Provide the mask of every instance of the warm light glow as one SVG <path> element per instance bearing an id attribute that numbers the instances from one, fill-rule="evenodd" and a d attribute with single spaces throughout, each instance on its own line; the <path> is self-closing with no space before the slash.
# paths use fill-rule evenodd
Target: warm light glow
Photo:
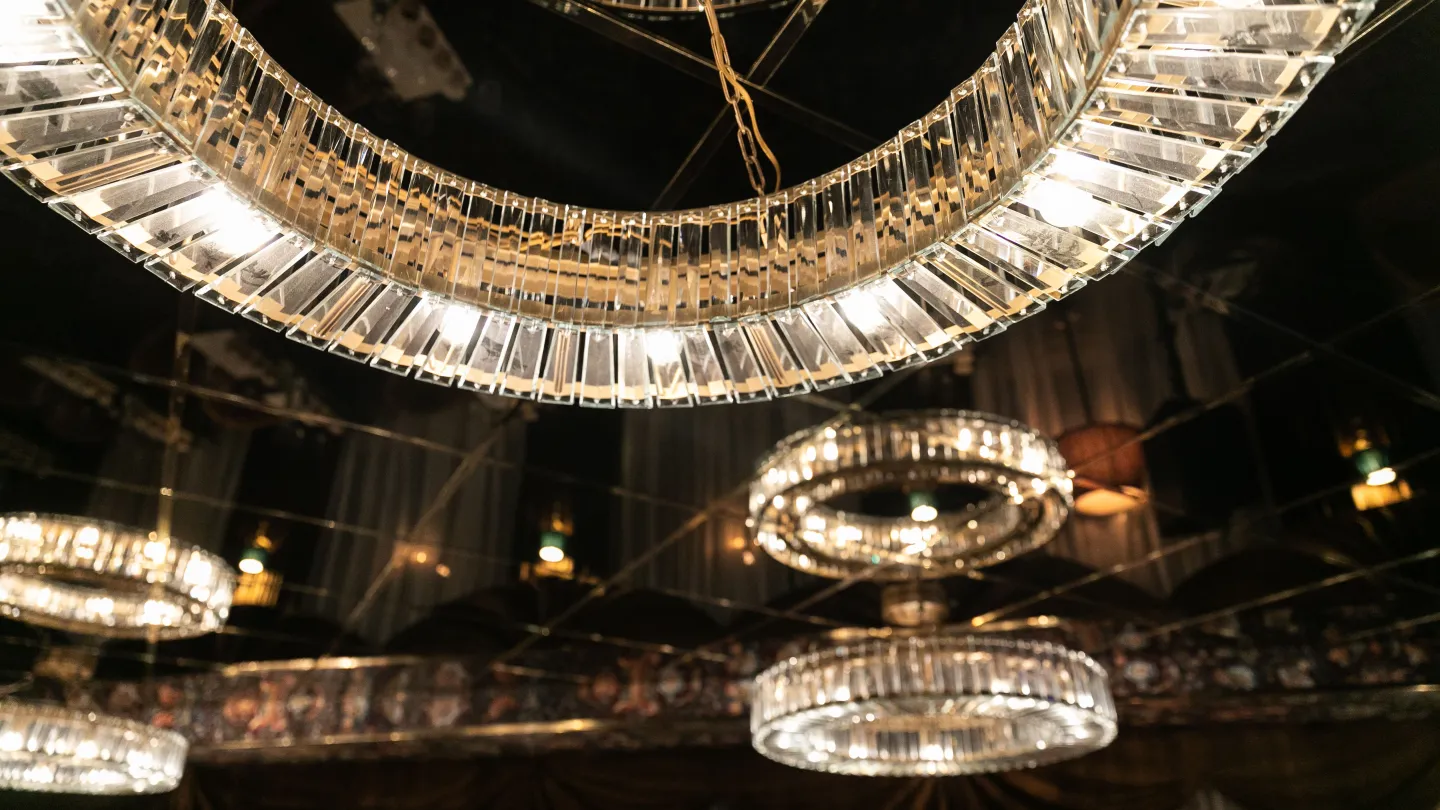
<path id="1" fill-rule="evenodd" d="M 742 563 L 746 566 L 750 566 L 754 565 L 756 558 L 752 551 L 747 550 L 742 553 L 741 557 Z"/>
<path id="2" fill-rule="evenodd" d="M 421 564 L 426 563 L 429 559 L 428 553 L 422 550 L 414 553 L 412 558 L 414 562 Z"/>
<path id="3" fill-rule="evenodd" d="M 544 546 L 539 551 L 539 558 L 545 562 L 554 563 L 558 563 L 565 559 L 565 552 L 560 548 L 553 546 Z"/>
<path id="4" fill-rule="evenodd" d="M 1122 491 L 1111 489 L 1096 489 L 1081 493 L 1075 497 L 1075 509 L 1079 514 L 1089 517 L 1110 517 L 1131 511 L 1143 505 L 1147 499 L 1143 490 L 1126 488 Z"/>
<path id="5" fill-rule="evenodd" d="M 911 514 L 912 520 L 923 523 L 934 521 L 938 516 L 938 511 L 935 506 L 928 504 L 919 504 L 912 509 Z"/>
<path id="6" fill-rule="evenodd" d="M 446 565 L 442 564 L 438 564 L 435 569 L 437 575 L 443 578 L 448 578 L 452 573 L 450 568 Z"/>
<path id="7" fill-rule="evenodd" d="M 1391 467 L 1386 467 L 1376 470 L 1368 474 L 1366 480 L 1366 485 L 1374 487 L 1385 486 L 1394 482 L 1398 477 L 1396 471 Z"/>
<path id="8" fill-rule="evenodd" d="M 1386 507 L 1409 500 L 1413 497 L 1413 492 L 1407 481 L 1398 479 L 1392 483 L 1381 486 L 1372 486 L 1364 484 L 1357 484 L 1351 487 L 1352 500 L 1357 510 L 1362 511 Z"/>
<path id="9" fill-rule="evenodd" d="M 239 561 L 238 566 L 239 570 L 243 573 L 253 575 L 258 575 L 264 572 L 265 568 L 264 563 L 258 559 L 248 557 Z"/>

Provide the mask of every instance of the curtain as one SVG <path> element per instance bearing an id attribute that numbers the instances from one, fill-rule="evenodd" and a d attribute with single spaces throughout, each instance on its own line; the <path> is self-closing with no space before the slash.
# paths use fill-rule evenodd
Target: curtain
<path id="1" fill-rule="evenodd" d="M 616 568 L 639 555 L 684 523 L 696 510 L 751 478 L 759 460 L 780 440 L 796 431 L 815 426 L 834 413 L 799 400 L 675 411 L 629 411 L 625 413 L 622 467 L 622 486 L 693 506 L 690 511 L 629 499 L 621 500 L 612 546 Z M 752 565 L 744 565 L 747 537 L 743 496 L 725 507 L 723 511 L 635 574 L 633 585 L 665 588 L 762 604 L 790 590 L 799 579 L 808 579 L 772 561 L 766 554 L 754 551 Z M 710 609 L 723 622 L 727 611 Z"/>
<path id="2" fill-rule="evenodd" d="M 458 457 L 355 432 L 345 436 L 331 492 L 328 515 L 337 521 L 373 529 L 376 536 L 330 531 L 318 549 L 312 583 L 328 591 L 329 597 L 312 599 L 313 611 L 343 623 L 393 557 L 396 542 L 404 539 L 459 463 Z M 475 469 L 441 515 L 424 528 L 414 541 L 432 549 L 424 564 L 407 565 L 382 589 L 352 631 L 373 642 L 383 642 L 438 604 L 458 598 L 474 590 L 513 580 L 512 545 L 519 477 L 511 470 L 482 463 Z M 395 413 L 379 426 L 439 442 L 468 452 L 498 429 L 504 433 L 490 448 L 489 459 L 519 463 L 524 459 L 525 425 L 517 420 L 498 428 L 505 414 L 475 396 L 433 413 Z M 440 577 L 436 565 L 447 566 L 450 576 Z"/>
<path id="3" fill-rule="evenodd" d="M 1166 399 L 1186 395 L 1204 398 L 1227 392 L 1238 379 L 1228 341 L 1214 314 L 1186 310 L 1175 336 L 1180 375 L 1188 391 L 1176 391 L 1163 325 L 1148 284 L 1130 275 L 1119 275 L 1104 282 L 1104 294 L 1075 296 L 1054 316 L 1024 320 L 998 338 L 979 345 L 973 381 L 976 408 L 1017 419 L 1054 438 L 1085 424 L 1087 405 L 1093 422 L 1145 426 Z M 1044 551 L 1103 569 L 1160 549 L 1165 541 L 1159 536 L 1154 510 L 1148 507 L 1108 518 L 1075 516 Z M 1222 554 L 1219 544 L 1209 543 L 1199 550 L 1121 575 L 1154 594 L 1163 596 L 1178 582 Z M 1063 330 L 1056 321 L 1069 314 L 1081 368 L 1077 374 Z M 1081 402 L 1081 378 L 1090 400 Z"/>
<path id="4" fill-rule="evenodd" d="M 189 451 L 180 454 L 176 486 L 179 491 L 224 501 L 233 500 L 239 486 L 251 443 L 251 430 L 222 430 L 214 435 L 196 439 Z M 130 431 L 122 431 L 107 449 L 97 475 L 104 478 L 158 487 L 164 444 Z M 172 535 L 185 542 L 216 552 L 220 551 L 232 509 L 193 501 L 177 500 L 174 505 Z M 157 495 L 140 494 L 97 486 L 91 492 L 86 515 L 139 528 L 154 528 L 156 519 Z"/>

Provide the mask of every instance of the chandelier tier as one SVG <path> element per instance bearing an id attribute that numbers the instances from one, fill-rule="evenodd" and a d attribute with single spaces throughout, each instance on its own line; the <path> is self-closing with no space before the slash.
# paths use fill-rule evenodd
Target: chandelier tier
<path id="1" fill-rule="evenodd" d="M 189 745 L 180 734 L 121 719 L 54 706 L 0 699 L 0 788 L 25 791 L 82 794 L 164 793 L 178 787 Z"/>
<path id="2" fill-rule="evenodd" d="M 830 173 L 771 196 L 684 211 L 626 212 L 565 205 L 497 189 L 445 171 L 374 135 L 310 93 L 276 63 L 218 0 L 8 0 L 0 5 L 0 171 L 52 208 L 179 288 L 323 350 L 431 382 L 543 401 L 605 407 L 679 406 L 765 399 L 851 383 L 945 354 L 997 331 L 1115 269 L 1206 203 L 1292 114 L 1374 6 L 1370 0 L 1275 5 L 1263 0 L 1029 0 L 984 65 L 936 108 L 877 149 Z"/>
<path id="3" fill-rule="evenodd" d="M 174 639 L 191 637 L 218 630 L 227 620 L 235 585 L 235 573 L 224 560 L 208 552 L 139 530 L 88 519 L 52 515 L 16 514 L 0 516 L 0 613 L 29 623 L 69 631 L 104 637 Z"/>
<path id="4" fill-rule="evenodd" d="M 782 564 L 816 575 L 837 578 L 863 573 L 877 580 L 939 578 L 1004 560 L 1049 542 L 1068 518 L 1072 503 L 1072 474 L 1053 442 L 1024 425 L 987 414 L 961 411 L 919 411 L 893 413 L 803 432 L 784 440 L 761 464 L 749 492 L 749 510 L 757 544 Z M 874 490 L 961 484 L 989 492 L 988 498 L 962 511 L 939 513 L 927 521 L 866 515 L 834 509 L 825 504 L 840 497 Z"/>
<path id="5" fill-rule="evenodd" d="M 751 724 L 753 747 L 766 757 L 796 767 L 846 774 L 882 776 L 933 776 L 981 773 L 1037 766 L 1083 755 L 1107 746 L 1116 736 L 1116 714 L 1105 671 L 1086 655 L 1053 644 L 974 636 L 893 634 L 886 638 L 847 643 L 782 662 L 757 676 L 752 697 Z"/>
<path id="6" fill-rule="evenodd" d="M 649 15 L 684 14 L 697 14 L 703 12 L 702 0 L 594 0 L 597 5 L 616 9 L 627 13 Z M 790 0 L 707 0 L 720 14 L 732 13 L 737 11 L 785 5 Z"/>

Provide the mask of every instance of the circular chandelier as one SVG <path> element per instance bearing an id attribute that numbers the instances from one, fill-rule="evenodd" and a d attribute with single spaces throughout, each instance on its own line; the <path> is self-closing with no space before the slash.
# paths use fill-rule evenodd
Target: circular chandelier
<path id="1" fill-rule="evenodd" d="M 755 679 L 751 707 L 752 743 L 763 756 L 798 767 L 856 775 L 954 775 L 1029 767 L 1085 754 L 1108 745 L 1116 735 L 1116 715 L 1105 671 L 1090 658 L 1053 643 L 961 634 L 942 626 L 949 613 L 949 598 L 935 579 L 1008 559 L 1048 543 L 1066 521 L 1073 505 L 1073 475 L 1054 443 L 1026 426 L 983 413 L 939 410 L 881 414 L 865 421 L 832 424 L 793 435 L 762 461 L 750 489 L 749 509 L 757 543 L 781 563 L 818 576 L 885 580 L 881 614 L 906 630 L 837 630 L 823 647 L 776 664 Z M 882 517 L 845 512 L 827 505 L 838 498 L 894 489 L 911 489 L 909 517 Z M 934 488 L 957 484 L 981 489 L 987 496 L 966 509 L 942 511 Z"/>
<path id="2" fill-rule="evenodd" d="M 0 613 L 36 625 L 104 637 L 174 639 L 191 637 L 219 630 L 228 617 L 235 585 L 235 573 L 221 557 L 147 532 L 83 518 L 50 515 L 16 514 L 0 516 Z"/>
<path id="3" fill-rule="evenodd" d="M 861 573 L 878 580 L 937 578 L 1011 558 L 1048 542 L 1068 518 L 1072 504 L 1072 474 L 1053 442 L 1024 425 L 987 414 L 961 411 L 919 411 L 888 414 L 799 433 L 782 442 L 761 464 L 748 494 L 750 515 L 758 545 L 778 561 L 807 573 L 838 578 Z M 880 517 L 839 510 L 826 505 L 837 498 L 884 489 L 909 488 L 926 492 L 943 485 L 962 485 L 983 490 L 988 497 L 962 511 L 941 513 L 930 503 L 919 504 L 909 517 Z"/>
<path id="4" fill-rule="evenodd" d="M 791 766 L 845 774 L 881 776 L 931 776 L 981 773 L 1038 766 L 1103 749 L 1116 737 L 1116 714 L 1105 671 L 1089 657 L 1053 644 L 974 636 L 892 634 L 888 637 L 850 642 L 778 663 L 757 677 L 752 695 L 751 729 L 754 747 L 764 756 Z"/>
<path id="5" fill-rule="evenodd" d="M 0 789 L 79 794 L 165 793 L 178 787 L 189 745 L 181 735 L 127 720 L 53 706 L 0 699 Z"/>
<path id="6" fill-rule="evenodd" d="M 702 0 L 595 0 L 597 5 L 616 9 L 627 13 L 649 15 L 686 14 L 698 14 L 704 11 Z M 707 0 L 719 14 L 727 14 L 739 11 L 784 5 L 791 0 Z"/>
<path id="7" fill-rule="evenodd" d="M 1296 110 L 1374 6 L 1370 0 L 1284 4 L 1205 0 L 1171 4 L 1028 0 L 989 58 L 934 109 L 881 146 L 826 175 L 769 196 L 683 211 L 631 212 L 564 205 L 491 187 L 448 173 L 354 123 L 292 79 L 217 0 L 8 0 L 0 6 L 0 170 L 35 197 L 179 288 L 320 349 L 429 382 L 550 402 L 607 407 L 681 406 L 764 399 L 852 383 L 937 357 L 994 332 L 1113 270 L 1203 206 Z"/>

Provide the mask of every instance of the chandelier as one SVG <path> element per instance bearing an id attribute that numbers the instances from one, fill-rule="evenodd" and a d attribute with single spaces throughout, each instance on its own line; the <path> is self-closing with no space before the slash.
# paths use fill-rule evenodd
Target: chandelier
<path id="1" fill-rule="evenodd" d="M 764 460 L 750 488 L 749 509 L 758 545 L 780 562 L 807 573 L 838 578 L 859 574 L 885 581 L 943 577 L 1010 558 L 1050 541 L 1071 513 L 1072 474 L 1052 441 L 1023 425 L 986 414 L 961 411 L 916 411 L 890 414 L 799 433 L 786 440 Z M 885 489 L 909 488 L 925 492 L 946 485 L 966 486 L 984 491 L 987 497 L 963 510 L 941 514 L 927 503 L 928 513 L 913 511 L 910 517 L 892 518 L 843 511 L 826 505 L 839 498 Z"/>
<path id="2" fill-rule="evenodd" d="M 784 661 L 757 676 L 752 694 L 752 734 L 754 747 L 764 756 L 792 766 L 845 774 L 881 776 L 918 776 L 972 774 L 1033 767 L 1082 755 L 1105 747 L 1116 737 L 1116 716 L 1105 671 L 1089 657 L 1054 644 L 974 636 L 890 633 L 878 637 L 843 640 L 836 646 Z"/>
<path id="3" fill-rule="evenodd" d="M 207 552 L 143 531 L 87 519 L 52 515 L 14 514 L 0 517 L 0 612 L 19 620 L 72 633 L 115 638 L 179 639 L 219 630 L 227 619 L 235 586 L 235 573 L 223 560 Z M 167 792 L 178 786 L 189 744 L 178 734 L 126 720 L 39 702 L 0 698 L 0 788 L 59 793 L 110 794 Z M 73 663 L 86 657 L 56 654 L 63 664 L 35 674 L 45 680 L 86 678 L 94 664 Z"/>
<path id="4" fill-rule="evenodd" d="M 361 127 L 306 90 L 269 56 L 218 0 L 10 0 L 0 5 L 0 170 L 35 197 L 177 287 L 320 349 L 434 383 L 551 402 L 607 407 L 680 406 L 765 399 L 847 384 L 940 356 L 1003 328 L 1113 270 L 1203 206 L 1295 111 L 1374 6 L 1370 0 L 1273 5 L 1264 0 L 1115 3 L 1111 0 L 1029 0 L 978 71 L 898 136 L 835 171 L 770 196 L 683 211 L 626 212 L 559 204 L 495 188 L 445 172 Z"/>
<path id="5" fill-rule="evenodd" d="M 27 791 L 82 794 L 162 793 L 178 787 L 189 745 L 181 735 L 135 722 L 55 706 L 0 699 L 0 788 Z"/>
<path id="6" fill-rule="evenodd" d="M 755 750 L 776 761 L 804 768 L 859 775 L 951 775 L 1029 767 L 1078 756 L 1109 745 L 1116 733 L 1116 715 L 1105 672 L 1091 658 L 1055 644 L 993 635 L 967 635 L 947 627 L 948 597 L 935 579 L 998 562 L 1039 547 L 1054 537 L 1073 509 L 1072 474 L 1054 443 L 1026 426 L 983 413 L 939 410 L 884 414 L 803 431 L 783 441 L 761 463 L 750 488 L 749 509 L 756 542 L 781 564 L 822 577 L 885 580 L 881 615 L 904 629 L 838 631 L 809 653 L 780 662 L 757 677 L 752 695 L 751 726 Z M 895 489 L 910 490 L 911 513 L 906 518 L 858 514 L 829 506 L 838 499 Z M 955 484 L 984 492 L 984 497 L 964 508 L 943 511 L 935 490 Z"/>
<path id="7" fill-rule="evenodd" d="M 651 15 L 662 15 L 676 13 L 701 13 L 704 9 L 701 0 L 595 0 L 596 5 L 617 9 L 627 13 Z M 790 0 L 708 0 L 709 4 L 720 14 L 764 7 L 784 5 Z"/>
<path id="8" fill-rule="evenodd" d="M 179 639 L 217 631 L 227 619 L 235 586 L 235 573 L 224 560 L 199 548 L 185 546 L 154 534 L 89 519 L 50 515 L 16 514 L 0 516 L 0 612 L 18 620 L 61 630 L 115 638 Z"/>

